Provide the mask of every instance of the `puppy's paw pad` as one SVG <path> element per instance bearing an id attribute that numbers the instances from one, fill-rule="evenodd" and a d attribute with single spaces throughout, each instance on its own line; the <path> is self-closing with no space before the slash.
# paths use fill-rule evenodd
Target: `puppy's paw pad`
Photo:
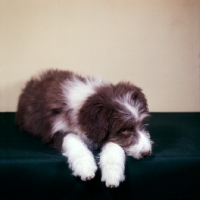
<path id="1" fill-rule="evenodd" d="M 110 171 L 110 172 L 105 175 L 105 173 L 101 180 L 104 181 L 105 181 L 106 186 L 110 188 L 115 188 L 119 186 L 120 182 L 124 181 L 125 180 L 125 176 L 122 174 L 118 174 L 120 173 Z"/>
<path id="2" fill-rule="evenodd" d="M 85 181 L 87 181 L 93 179 L 95 175 L 94 173 L 94 176 L 92 176 L 86 177 Z"/>
<path id="3" fill-rule="evenodd" d="M 119 186 L 120 182 L 121 181 L 114 180 L 116 181 L 111 181 L 107 180 L 106 182 L 105 180 L 106 187 L 111 188 L 115 188 Z"/>
<path id="4" fill-rule="evenodd" d="M 87 160 L 80 159 L 78 163 L 74 169 L 73 170 L 73 174 L 74 176 L 78 176 L 82 179 L 81 180 L 85 181 L 93 179 L 95 175 L 95 173 L 97 169 L 97 167 L 94 161 L 95 160 L 87 159 L 89 160 L 85 159 Z"/>
<path id="5" fill-rule="evenodd" d="M 107 184 L 106 186 L 110 188 L 116 188 L 118 186 L 112 185 Z"/>
<path id="6" fill-rule="evenodd" d="M 82 172 L 77 176 L 80 176 L 81 180 L 86 181 L 93 179 L 95 176 L 96 169 L 88 169 L 86 170 L 82 169 Z"/>

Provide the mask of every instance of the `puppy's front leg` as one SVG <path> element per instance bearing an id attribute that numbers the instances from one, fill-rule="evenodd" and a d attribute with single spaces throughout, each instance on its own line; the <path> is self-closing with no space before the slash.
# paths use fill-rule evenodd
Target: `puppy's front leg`
<path id="1" fill-rule="evenodd" d="M 100 154 L 100 166 L 102 173 L 102 181 L 105 181 L 107 187 L 118 187 L 120 182 L 123 181 L 124 181 L 125 177 L 124 175 L 125 161 L 125 153 L 122 147 L 112 142 L 109 142 L 104 145 Z"/>
<path id="2" fill-rule="evenodd" d="M 68 159 L 69 167 L 72 169 L 74 177 L 75 176 L 80 176 L 80 178 L 84 181 L 92 179 L 95 175 L 97 168 L 93 155 L 86 145 L 81 139 L 79 136 L 72 133 L 68 134 L 64 137 L 64 138 L 62 147 L 64 156 L 68 157 Z"/>

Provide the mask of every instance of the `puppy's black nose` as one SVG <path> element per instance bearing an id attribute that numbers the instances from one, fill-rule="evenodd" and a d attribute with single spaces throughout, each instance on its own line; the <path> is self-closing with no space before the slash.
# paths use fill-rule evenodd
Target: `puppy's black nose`
<path id="1" fill-rule="evenodd" d="M 146 157 L 150 155 L 150 151 L 146 151 L 141 153 L 142 157 Z"/>

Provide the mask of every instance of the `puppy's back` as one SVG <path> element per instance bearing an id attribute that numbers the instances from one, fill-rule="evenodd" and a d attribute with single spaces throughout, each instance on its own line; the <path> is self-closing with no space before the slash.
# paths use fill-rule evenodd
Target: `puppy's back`
<path id="1" fill-rule="evenodd" d="M 55 117 L 60 114 L 63 110 L 65 106 L 61 87 L 61 83 L 72 78 L 73 74 L 71 72 L 67 71 L 54 70 L 50 70 L 37 77 L 38 78 L 33 78 L 29 81 L 28 81 L 19 98 L 17 111 L 16 116 L 16 122 L 20 127 L 20 129 L 31 133 L 35 135 L 40 135 L 44 141 L 48 141 L 51 137 L 51 133 L 52 123 Z"/>

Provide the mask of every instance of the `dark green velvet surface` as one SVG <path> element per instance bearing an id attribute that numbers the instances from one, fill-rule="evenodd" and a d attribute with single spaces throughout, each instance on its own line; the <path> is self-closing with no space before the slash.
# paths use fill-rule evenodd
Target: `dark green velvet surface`
<path id="1" fill-rule="evenodd" d="M 65 159 L 59 152 L 44 144 L 39 138 L 20 132 L 14 124 L 14 113 L 0 113 L 0 199 L 28 199 L 53 199 L 57 200 L 64 199 L 155 199 L 200 199 L 200 113 L 152 113 L 148 128 L 155 143 L 153 149 L 153 155 L 140 161 L 128 157 L 126 161 L 126 181 L 122 183 L 119 188 L 113 189 L 106 188 L 104 183 L 100 181 L 101 175 L 99 169 L 94 180 L 86 182 L 72 176 Z"/>

